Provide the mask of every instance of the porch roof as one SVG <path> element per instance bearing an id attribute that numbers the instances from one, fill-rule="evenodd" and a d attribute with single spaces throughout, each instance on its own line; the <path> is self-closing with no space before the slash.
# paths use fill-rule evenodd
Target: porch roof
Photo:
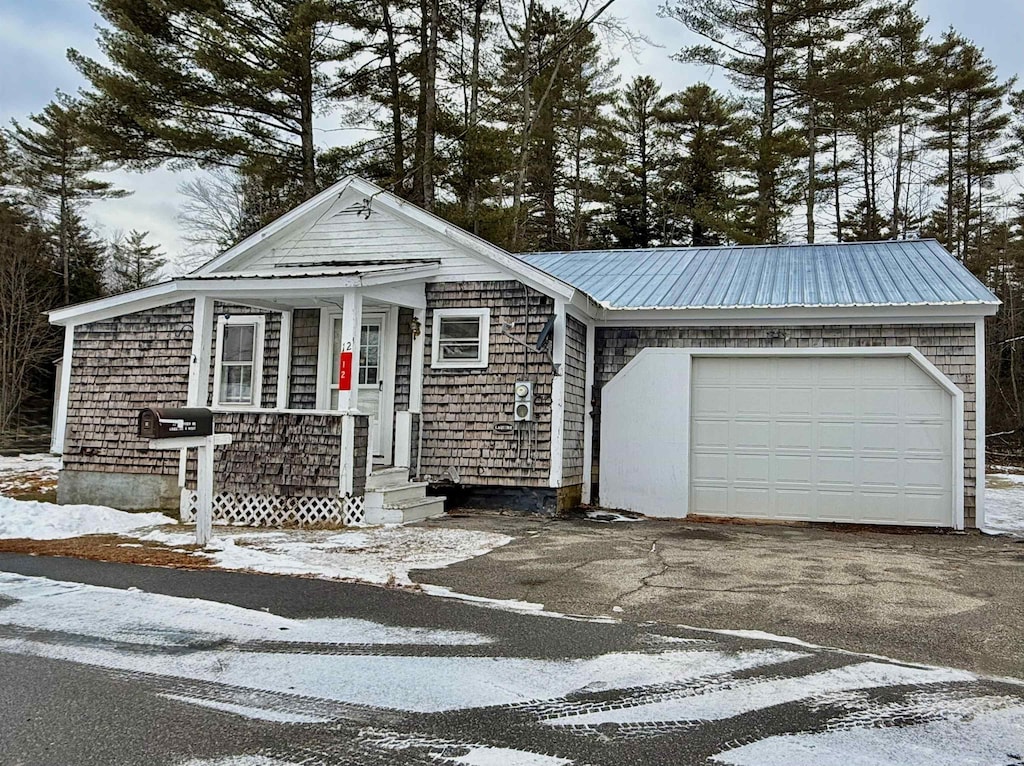
<path id="1" fill-rule="evenodd" d="M 355 288 L 377 288 L 381 295 L 375 297 L 400 303 L 412 301 L 409 305 L 417 305 L 421 300 L 410 290 L 401 290 L 403 284 L 428 278 L 438 273 L 441 262 L 430 259 L 409 259 L 399 262 L 387 261 L 340 264 L 327 263 L 297 268 L 278 268 L 257 271 L 191 275 L 174 279 L 141 289 L 54 310 L 48 313 L 50 323 L 58 325 L 82 324 L 201 296 L 276 310 L 312 306 L 320 299 L 337 299 L 340 290 Z"/>

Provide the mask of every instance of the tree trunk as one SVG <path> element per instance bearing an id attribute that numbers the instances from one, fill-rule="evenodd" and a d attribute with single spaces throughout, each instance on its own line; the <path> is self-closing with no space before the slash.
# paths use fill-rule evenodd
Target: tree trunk
<path id="1" fill-rule="evenodd" d="M 439 15 L 439 0 L 429 0 L 429 24 L 427 38 L 427 47 L 425 59 L 425 78 L 426 82 L 424 112 L 424 148 L 422 172 L 423 206 L 426 211 L 433 211 L 435 203 L 435 173 L 436 105 L 436 85 Z"/>
<path id="2" fill-rule="evenodd" d="M 477 152 L 476 137 L 477 115 L 479 104 L 480 63 L 482 40 L 482 17 L 486 0 L 475 0 L 473 18 L 469 110 L 466 141 L 468 152 Z M 473 234 L 479 234 L 479 178 L 474 170 L 469 170 L 468 212 Z M 466 163 L 471 162 L 467 152 Z"/>
<path id="3" fill-rule="evenodd" d="M 313 39 L 314 31 L 312 27 L 303 29 L 304 39 L 300 75 L 300 124 L 302 188 L 305 198 L 311 197 L 317 193 L 317 181 L 315 164 L 313 82 Z"/>
<path id="4" fill-rule="evenodd" d="M 763 102 L 760 120 L 757 167 L 757 175 L 758 197 L 755 216 L 754 236 L 760 242 L 766 242 L 771 238 L 775 228 L 773 224 L 773 212 L 775 200 L 774 144 L 775 94 L 776 67 L 775 56 L 775 35 L 774 0 L 764 0 L 764 46 L 765 50 L 764 67 Z"/>
<path id="5" fill-rule="evenodd" d="M 390 0 L 381 0 L 382 18 L 385 31 L 389 65 L 389 86 L 391 98 L 390 106 L 392 127 L 392 166 L 393 180 L 395 184 L 402 184 L 405 173 L 405 164 L 404 141 L 401 105 L 401 90 L 397 57 L 397 45 L 393 23 L 390 10 Z M 397 188 L 398 193 L 402 195 L 402 188 Z"/>
<path id="6" fill-rule="evenodd" d="M 808 103 L 807 132 L 808 149 L 806 215 L 807 243 L 814 244 L 816 235 L 815 228 L 816 182 L 817 126 L 816 122 L 817 116 L 815 99 L 812 92 L 815 74 L 814 63 L 814 48 L 812 44 L 808 50 L 807 93 Z"/>

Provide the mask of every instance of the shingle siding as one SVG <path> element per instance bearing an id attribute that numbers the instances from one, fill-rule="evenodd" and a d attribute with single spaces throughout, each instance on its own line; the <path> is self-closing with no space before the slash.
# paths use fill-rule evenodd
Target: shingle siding
<path id="1" fill-rule="evenodd" d="M 597 328 L 595 336 L 595 386 L 597 407 L 594 413 L 593 479 L 597 487 L 600 446 L 600 389 L 642 349 L 648 347 L 673 348 L 806 348 L 911 346 L 917 349 L 964 392 L 964 443 L 965 521 L 968 528 L 975 525 L 976 430 L 975 425 L 976 378 L 975 357 L 975 327 L 973 323 L 958 324 L 805 326 L 771 327 L 772 332 L 782 334 L 784 338 L 768 338 L 768 328 L 755 326 L 713 327 L 657 327 Z"/>
<path id="2" fill-rule="evenodd" d="M 549 481 L 551 418 L 552 368 L 547 353 L 531 350 L 534 342 L 554 308 L 552 299 L 516 281 L 495 282 L 454 282 L 426 284 L 427 306 L 423 392 L 421 473 L 437 481 L 450 469 L 456 472 L 463 485 L 547 487 Z M 430 368 L 433 315 L 434 309 L 490 307 L 489 362 L 487 369 L 434 369 Z M 494 429 L 497 424 L 513 425 L 514 382 L 524 379 L 534 381 L 535 421 L 514 426 L 507 433 Z M 510 334 L 531 344 L 530 350 L 502 333 L 502 327 L 514 322 Z"/>
<path id="3" fill-rule="evenodd" d="M 292 334 L 292 349 L 290 367 L 289 407 L 295 409 L 315 409 L 317 405 L 317 386 L 320 314 L 320 309 L 297 309 L 293 311 Z"/>
<path id="4" fill-rule="evenodd" d="M 564 373 L 563 477 L 563 485 L 581 484 L 583 480 L 583 466 L 586 369 L 586 346 L 587 328 L 585 324 L 569 315 L 566 321 L 565 364 Z"/>
<path id="5" fill-rule="evenodd" d="M 148 450 L 148 441 L 137 437 L 137 419 L 140 410 L 148 406 L 181 407 L 186 405 L 191 351 L 193 301 L 188 300 L 153 309 L 76 327 L 71 365 L 66 441 L 62 464 L 69 471 L 97 471 L 175 475 L 178 470 L 178 453 Z"/>

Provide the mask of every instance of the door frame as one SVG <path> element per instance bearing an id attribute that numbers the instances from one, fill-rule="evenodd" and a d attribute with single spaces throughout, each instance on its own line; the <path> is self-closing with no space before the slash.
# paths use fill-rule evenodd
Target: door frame
<path id="1" fill-rule="evenodd" d="M 378 465 L 391 465 L 393 461 L 394 410 L 397 360 L 397 331 L 399 307 L 395 305 L 388 306 L 364 305 L 360 321 L 360 328 L 364 318 L 369 316 L 382 318 L 380 374 L 384 384 L 381 394 L 380 419 L 382 443 L 377 446 L 376 455 L 371 456 L 371 462 L 376 459 Z M 332 336 L 335 320 L 343 316 L 340 310 L 320 309 L 317 400 L 319 409 L 330 410 L 331 396 L 330 388 Z"/>
<path id="2" fill-rule="evenodd" d="M 679 376 L 671 381 L 671 385 L 680 389 L 681 395 L 673 402 L 677 407 L 677 417 L 664 416 L 677 424 L 679 442 L 686 445 L 686 457 L 675 467 L 679 484 L 678 502 L 685 516 L 689 513 L 690 487 L 690 465 L 691 385 L 693 357 L 803 356 L 808 357 L 908 357 L 950 394 L 952 426 L 952 493 L 951 526 L 958 531 L 964 529 L 964 395 L 960 388 L 954 383 L 916 348 L 908 346 L 886 347 L 770 348 L 643 348 L 602 388 L 600 477 L 615 472 L 604 445 L 630 439 L 610 432 L 613 422 L 604 403 L 607 393 L 626 383 L 640 367 L 639 360 L 656 356 L 672 356 L 683 359 Z M 657 424 L 639 423 L 632 413 L 627 413 L 625 428 L 636 429 L 642 444 L 642 435 L 647 428 L 657 428 Z M 652 381 L 651 385 L 664 387 L 668 381 Z"/>

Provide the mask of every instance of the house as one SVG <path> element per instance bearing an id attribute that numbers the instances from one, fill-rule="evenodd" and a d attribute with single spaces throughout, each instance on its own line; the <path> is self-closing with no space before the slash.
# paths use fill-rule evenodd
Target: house
<path id="1" fill-rule="evenodd" d="M 187 518 L 195 503 L 195 462 L 183 452 L 150 450 L 134 429 L 138 411 L 146 406 L 210 406 L 219 432 L 232 433 L 233 443 L 217 450 L 215 515 L 248 523 L 403 520 L 438 513 L 444 501 L 424 494 L 428 484 L 463 504 L 555 510 L 590 502 L 667 517 L 706 515 L 963 528 L 983 523 L 984 317 L 997 311 L 998 300 L 935 241 L 543 253 L 514 256 L 356 177 L 339 182 L 184 278 L 51 312 L 51 322 L 65 327 L 64 359 L 53 445 L 65 458 L 58 486 L 60 501 L 101 503 L 126 508 L 180 508 Z"/>

